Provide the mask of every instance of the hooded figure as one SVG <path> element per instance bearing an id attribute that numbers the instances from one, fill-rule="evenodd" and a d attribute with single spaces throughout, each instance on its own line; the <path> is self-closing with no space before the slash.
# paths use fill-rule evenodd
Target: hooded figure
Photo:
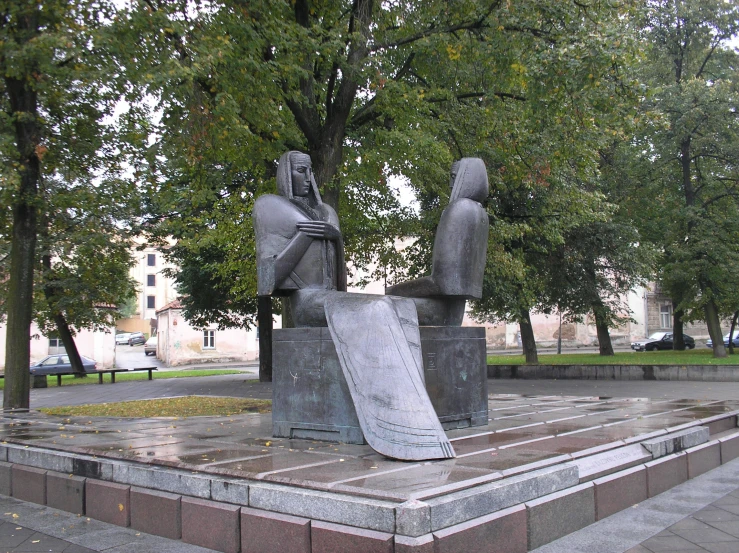
<path id="1" fill-rule="evenodd" d="M 343 253 L 343 244 L 336 212 L 322 201 L 314 178 L 312 174 L 310 157 L 300 152 L 292 151 L 282 155 L 278 163 L 277 180 L 278 195 L 263 195 L 256 200 L 253 211 L 253 219 L 256 238 L 258 296 L 294 296 L 297 291 L 309 291 L 346 290 L 346 270 Z M 314 326 L 302 317 L 301 307 L 291 300 L 296 326 Z M 322 317 L 323 307 L 320 301 L 320 312 L 318 316 Z"/>
<path id="2" fill-rule="evenodd" d="M 489 186 L 484 162 L 478 158 L 462 158 L 452 166 L 452 188 L 449 205 L 443 212 L 438 225 L 433 246 L 431 275 L 405 282 L 386 288 L 387 295 L 417 298 L 416 304 L 420 325 L 461 326 L 466 299 L 479 299 L 482 295 L 482 284 L 486 258 L 489 220 L 486 212 L 481 204 L 488 198 Z"/>

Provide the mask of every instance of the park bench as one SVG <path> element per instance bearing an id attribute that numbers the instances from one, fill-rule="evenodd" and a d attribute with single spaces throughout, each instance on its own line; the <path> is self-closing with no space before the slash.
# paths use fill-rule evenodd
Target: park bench
<path id="1" fill-rule="evenodd" d="M 144 371 L 148 371 L 148 380 L 152 380 L 152 372 L 158 370 L 157 367 L 139 367 L 141 368 L 121 369 L 105 369 L 96 371 L 98 375 L 99 379 L 99 384 L 103 384 L 103 378 L 104 374 L 110 374 L 111 379 L 111 383 L 115 383 L 115 379 L 116 373 L 122 373 Z"/>
<path id="2" fill-rule="evenodd" d="M 148 380 L 153 380 L 152 372 L 157 370 L 157 367 L 139 367 L 141 368 L 121 369 L 108 369 L 98 370 L 94 373 L 90 372 L 84 374 L 89 375 L 98 373 L 99 384 L 104 384 L 103 378 L 104 374 L 111 374 L 111 383 L 115 383 L 115 374 L 122 372 L 131 372 L 148 371 Z M 71 372 L 58 373 L 51 375 L 31 375 L 36 378 L 45 380 L 47 376 L 57 376 L 57 386 L 62 386 L 62 376 L 73 375 L 77 373 Z M 38 385 L 34 384 L 33 387 L 47 387 L 44 385 Z M 0 379 L 4 379 L 5 374 L 0 374 Z"/>

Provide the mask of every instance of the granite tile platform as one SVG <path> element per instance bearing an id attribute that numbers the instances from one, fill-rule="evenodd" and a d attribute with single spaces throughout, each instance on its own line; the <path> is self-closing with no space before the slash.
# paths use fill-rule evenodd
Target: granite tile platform
<path id="1" fill-rule="evenodd" d="M 489 395 L 490 420 L 486 426 L 448 431 L 458 458 L 444 461 L 407 463 L 385 459 L 366 446 L 272 438 L 270 415 L 248 415 L 178 419 L 58 418 L 34 412 L 0 417 L 0 492 L 40 504 L 53 499 L 56 508 L 85 511 L 86 516 L 171 537 L 180 535 L 186 543 L 226 551 L 274 551 L 276 534 L 295 551 L 326 553 L 333 551 L 442 552 L 527 551 L 572 532 L 739 457 L 738 401 L 658 400 L 626 398 Z M 162 519 L 161 525 L 151 525 L 152 512 Z M 194 532 L 193 525 L 205 519 L 210 522 Z"/>

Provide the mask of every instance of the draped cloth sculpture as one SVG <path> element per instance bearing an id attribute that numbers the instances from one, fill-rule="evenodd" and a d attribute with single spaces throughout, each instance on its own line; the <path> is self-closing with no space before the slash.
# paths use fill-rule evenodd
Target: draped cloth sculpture
<path id="1" fill-rule="evenodd" d="M 331 334 L 365 439 L 373 449 L 390 457 L 406 460 L 419 460 L 455 457 L 454 451 L 442 428 L 424 386 L 418 322 L 413 301 L 408 299 L 346 293 L 346 274 L 343 256 L 343 244 L 335 210 L 322 203 L 311 169 L 310 157 L 299 152 L 288 152 L 278 161 L 278 195 L 263 195 L 255 202 L 253 217 L 256 237 L 259 295 L 288 296 L 293 321 L 298 328 L 328 326 Z"/>

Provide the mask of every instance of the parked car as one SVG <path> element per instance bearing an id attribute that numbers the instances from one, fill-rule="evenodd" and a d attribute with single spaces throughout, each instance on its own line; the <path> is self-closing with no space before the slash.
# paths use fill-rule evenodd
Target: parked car
<path id="1" fill-rule="evenodd" d="M 147 340 L 144 346 L 144 352 L 147 357 L 150 353 L 156 355 L 157 347 L 157 343 L 158 341 L 156 335 Z"/>
<path id="2" fill-rule="evenodd" d="M 631 343 L 631 348 L 636 351 L 673 350 L 673 332 L 656 332 L 651 335 L 645 340 L 636 341 Z M 691 349 L 695 348 L 695 340 L 690 336 L 683 334 L 683 337 L 686 348 Z"/>
<path id="3" fill-rule="evenodd" d="M 30 366 L 30 371 L 31 375 L 52 375 L 60 373 L 72 372 L 72 367 L 68 355 L 63 354 L 61 355 L 50 355 L 37 363 Z M 81 356 L 85 372 L 92 373 L 96 371 L 96 361 L 85 357 Z"/>
<path id="4" fill-rule="evenodd" d="M 732 341 L 735 347 L 739 347 L 739 329 L 734 334 Z M 727 347 L 729 346 L 729 333 L 726 333 L 723 337 L 724 346 Z M 712 339 L 709 338 L 706 343 L 706 347 L 712 348 L 713 344 L 712 343 Z"/>
<path id="5" fill-rule="evenodd" d="M 129 338 L 131 337 L 131 333 L 120 333 L 115 335 L 115 344 L 117 345 L 128 344 Z"/>
<path id="6" fill-rule="evenodd" d="M 145 335 L 141 332 L 133 332 L 130 336 L 127 343 L 131 346 L 145 343 L 146 339 Z"/>

